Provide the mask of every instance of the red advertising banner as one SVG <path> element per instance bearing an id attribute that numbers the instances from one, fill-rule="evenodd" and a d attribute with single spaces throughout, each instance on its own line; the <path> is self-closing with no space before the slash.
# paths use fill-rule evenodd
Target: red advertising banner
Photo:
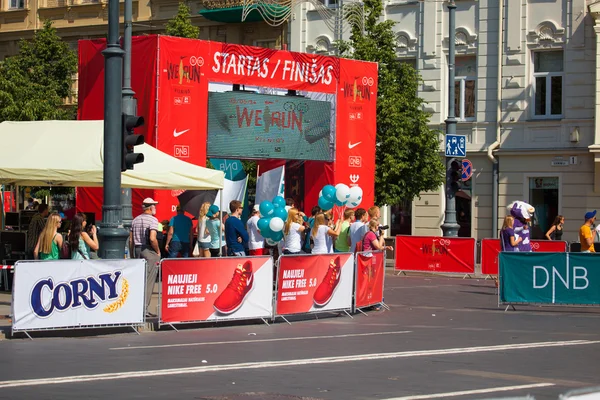
<path id="1" fill-rule="evenodd" d="M 166 259 L 161 262 L 162 293 L 159 323 L 176 323 L 236 319 L 269 318 L 273 313 L 272 301 L 273 295 L 273 259 L 264 255 L 260 257 L 244 257 L 193 259 Z"/>
<path id="2" fill-rule="evenodd" d="M 407 236 L 398 235 L 396 238 L 396 251 L 395 270 L 402 271 L 419 271 L 453 273 L 474 273 L 475 267 L 475 248 L 476 242 L 474 238 L 451 238 L 441 237 Z"/>
<path id="3" fill-rule="evenodd" d="M 361 253 L 356 254 L 356 274 L 355 282 L 356 286 L 355 303 L 355 308 L 362 308 L 378 304 L 383 302 L 383 297 L 385 270 L 385 252 Z"/>
<path id="4" fill-rule="evenodd" d="M 500 239 L 481 239 L 481 273 L 487 275 L 498 275 L 498 256 L 500 252 Z M 563 241 L 531 240 L 532 251 L 537 252 L 567 252 L 567 242 Z"/>
<path id="5" fill-rule="evenodd" d="M 321 255 L 285 255 L 280 258 L 278 271 L 277 292 L 276 315 L 285 315 L 345 309 L 351 309 L 352 303 L 354 258 L 351 253 L 333 253 Z"/>

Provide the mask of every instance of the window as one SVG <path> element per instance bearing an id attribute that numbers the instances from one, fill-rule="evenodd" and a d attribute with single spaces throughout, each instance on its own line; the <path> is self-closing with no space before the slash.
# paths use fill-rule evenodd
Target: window
<path id="1" fill-rule="evenodd" d="M 25 0 L 10 0 L 10 9 L 24 9 L 25 7 Z"/>
<path id="2" fill-rule="evenodd" d="M 529 177 L 529 203 L 535 208 L 534 219 L 532 225 L 531 239 L 544 239 L 544 235 L 550 227 L 555 218 L 559 213 L 559 177 L 548 177 Z"/>
<path id="3" fill-rule="evenodd" d="M 476 69 L 476 57 L 456 57 L 455 64 L 455 117 L 460 120 L 474 120 L 475 118 Z"/>
<path id="4" fill-rule="evenodd" d="M 533 103 L 534 117 L 540 118 L 555 117 L 560 117 L 562 114 L 562 94 L 563 72 L 563 51 L 546 51 L 544 52 L 533 52 L 534 64 L 534 69 L 533 92 L 534 90 Z"/>
<path id="5" fill-rule="evenodd" d="M 255 40 L 254 42 L 254 46 L 260 47 L 273 49 L 277 49 L 277 40 L 275 39 L 261 39 L 259 40 Z"/>
<path id="6" fill-rule="evenodd" d="M 320 0 L 320 1 L 324 6 L 329 7 L 337 7 L 338 5 L 338 0 Z"/>

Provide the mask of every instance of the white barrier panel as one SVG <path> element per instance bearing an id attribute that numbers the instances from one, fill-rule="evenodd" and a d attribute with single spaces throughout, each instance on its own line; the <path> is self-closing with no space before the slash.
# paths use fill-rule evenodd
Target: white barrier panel
<path id="1" fill-rule="evenodd" d="M 145 272 L 145 259 L 129 259 L 127 260 L 71 260 L 49 261 L 19 261 L 15 266 L 12 303 L 13 317 L 12 331 L 30 331 L 35 330 L 88 327 L 114 325 L 138 325 L 144 322 Z"/>

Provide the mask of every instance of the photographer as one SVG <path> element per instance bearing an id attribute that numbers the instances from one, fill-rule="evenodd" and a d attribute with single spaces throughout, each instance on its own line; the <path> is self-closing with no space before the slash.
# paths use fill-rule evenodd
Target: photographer
<path id="1" fill-rule="evenodd" d="M 383 233 L 380 229 L 379 224 L 377 219 L 372 219 L 369 223 L 367 232 L 363 238 L 362 245 L 363 251 L 386 250 L 393 250 L 393 246 L 385 246 L 385 241 Z"/>

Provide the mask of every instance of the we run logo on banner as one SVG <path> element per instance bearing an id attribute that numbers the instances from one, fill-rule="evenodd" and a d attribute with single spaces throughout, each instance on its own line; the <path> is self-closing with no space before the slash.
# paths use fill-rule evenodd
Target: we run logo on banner
<path id="1" fill-rule="evenodd" d="M 13 330 L 28 330 L 82 326 L 121 324 L 139 324 L 143 322 L 144 312 L 145 260 L 84 260 L 80 261 L 63 260 L 40 262 L 19 262 L 15 269 L 15 287 L 13 291 L 14 322 Z"/>

